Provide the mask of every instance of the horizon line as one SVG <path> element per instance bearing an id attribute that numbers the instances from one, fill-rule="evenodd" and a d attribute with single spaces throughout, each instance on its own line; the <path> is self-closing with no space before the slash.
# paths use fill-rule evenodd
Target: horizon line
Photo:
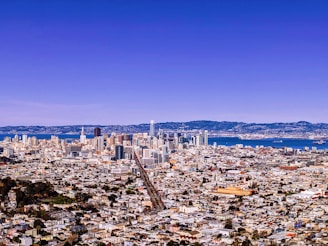
<path id="1" fill-rule="evenodd" d="M 320 124 L 328 124 L 327 122 L 312 122 L 304 120 L 294 121 L 285 121 L 265 122 L 267 123 L 261 122 L 254 122 L 236 121 L 232 121 L 224 120 L 220 121 L 216 120 L 190 120 L 188 121 L 175 121 L 157 122 L 155 121 L 154 125 L 158 124 L 175 123 L 182 123 L 199 122 L 203 121 L 204 122 L 215 122 L 220 123 L 225 122 L 230 123 L 234 123 L 255 124 L 284 124 L 299 123 Z M 0 128 L 9 127 L 55 127 L 74 126 L 78 126 L 85 127 L 92 126 L 97 127 L 118 126 L 123 126 L 144 125 L 148 125 L 151 123 L 133 123 L 131 124 L 74 124 L 54 125 L 37 125 L 39 124 L 33 125 L 10 125 L 0 126 Z"/>

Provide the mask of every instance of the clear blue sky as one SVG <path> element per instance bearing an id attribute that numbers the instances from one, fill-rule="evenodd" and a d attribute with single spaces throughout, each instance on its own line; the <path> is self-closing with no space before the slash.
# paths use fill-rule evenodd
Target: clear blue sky
<path id="1" fill-rule="evenodd" d="M 143 123 L 153 119 L 157 122 L 172 121 L 185 121 L 201 119 L 253 122 L 287 122 L 305 120 L 312 122 L 328 122 L 328 1 L 276 0 L 205 1 L 179 0 L 130 0 L 85 1 L 81 0 L 30 1 L 0 0 L 0 83 L 1 87 L 0 108 L 0 125 L 120 124 Z"/>

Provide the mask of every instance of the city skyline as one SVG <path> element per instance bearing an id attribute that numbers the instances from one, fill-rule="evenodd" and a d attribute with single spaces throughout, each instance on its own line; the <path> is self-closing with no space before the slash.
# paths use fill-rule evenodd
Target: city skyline
<path id="1" fill-rule="evenodd" d="M 232 1 L 187 1 L 127 1 L 123 3 L 119 1 L 59 1 L 52 2 L 33 1 L 1 1 L 0 6 L 0 25 L 2 32 L 0 43 L 0 77 L 2 94 L 0 100 L 0 126 L 13 125 L 124 125 L 146 123 L 151 119 L 157 122 L 180 122 L 196 120 L 230 121 L 263 123 L 308 121 L 313 123 L 328 122 L 328 100 L 325 94 L 328 85 L 328 49 L 326 45 L 328 38 L 328 17 L 326 13 L 328 6 L 327 1 Z"/>

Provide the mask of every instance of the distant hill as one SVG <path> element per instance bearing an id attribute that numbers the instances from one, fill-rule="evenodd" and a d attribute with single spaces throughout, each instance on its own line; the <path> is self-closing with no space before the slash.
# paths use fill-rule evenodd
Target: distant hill
<path id="1" fill-rule="evenodd" d="M 156 131 L 160 128 L 166 131 L 177 131 L 190 132 L 202 130 L 208 130 L 210 134 L 224 134 L 228 135 L 251 134 L 280 135 L 284 136 L 297 135 L 317 135 L 328 136 L 328 124 L 324 123 L 318 123 L 314 124 L 309 122 L 303 121 L 288 123 L 246 123 L 242 122 L 214 121 L 198 120 L 200 121 L 178 122 L 168 122 L 156 123 L 155 125 Z M 0 127 L 0 134 L 80 134 L 82 126 L 74 125 L 68 126 L 12 126 Z M 92 134 L 95 127 L 100 127 L 103 133 L 122 132 L 128 133 L 147 132 L 149 131 L 149 124 L 140 124 L 136 125 L 83 125 L 86 134 Z"/>

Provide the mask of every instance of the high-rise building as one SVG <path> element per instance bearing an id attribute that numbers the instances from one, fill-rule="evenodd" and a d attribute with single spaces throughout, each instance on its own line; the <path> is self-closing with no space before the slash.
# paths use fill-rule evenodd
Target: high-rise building
<path id="1" fill-rule="evenodd" d="M 123 140 L 126 141 L 131 141 L 131 139 L 132 139 L 130 134 L 124 134 L 123 136 Z"/>
<path id="2" fill-rule="evenodd" d="M 124 149 L 123 145 L 116 145 L 115 148 L 115 158 L 116 160 L 123 159 L 124 157 Z"/>
<path id="3" fill-rule="evenodd" d="M 115 136 L 112 134 L 107 140 L 107 146 L 110 146 L 115 145 Z"/>
<path id="4" fill-rule="evenodd" d="M 175 132 L 173 137 L 174 145 L 177 146 L 179 141 L 178 133 L 176 132 Z"/>
<path id="5" fill-rule="evenodd" d="M 151 120 L 150 123 L 150 128 L 149 133 L 150 137 L 154 137 L 155 135 L 155 129 L 154 120 Z"/>
<path id="6" fill-rule="evenodd" d="M 158 137 L 159 139 L 163 139 L 164 135 L 164 133 L 163 129 L 159 129 L 158 133 Z"/>
<path id="7" fill-rule="evenodd" d="M 202 131 L 200 131 L 199 134 L 199 145 L 204 145 L 204 136 Z"/>
<path id="8" fill-rule="evenodd" d="M 80 138 L 80 142 L 81 144 L 85 144 L 86 142 L 86 136 L 84 132 L 84 127 L 82 127 L 81 132 Z"/>
<path id="9" fill-rule="evenodd" d="M 204 145 L 207 146 L 208 144 L 208 132 L 206 129 L 204 132 Z"/>
<path id="10" fill-rule="evenodd" d="M 97 128 L 94 128 L 94 137 L 98 137 L 101 136 L 101 129 L 99 127 L 95 127 Z"/>
<path id="11" fill-rule="evenodd" d="M 196 146 L 200 146 L 201 144 L 201 135 L 196 135 L 196 139 L 195 144 Z"/>
<path id="12" fill-rule="evenodd" d="M 116 143 L 119 144 L 123 144 L 123 135 L 119 134 L 120 135 L 116 135 Z"/>
<path id="13" fill-rule="evenodd" d="M 22 134 L 22 140 L 23 144 L 27 144 L 28 142 L 28 137 L 25 133 L 23 136 Z"/>
<path id="14" fill-rule="evenodd" d="M 98 151 L 102 152 L 103 151 L 105 146 L 104 143 L 104 137 L 102 136 L 98 136 L 97 139 L 97 144 L 96 142 L 97 150 Z"/>
<path id="15" fill-rule="evenodd" d="M 146 158 L 150 158 L 151 156 L 151 154 L 152 150 L 147 148 L 143 149 L 143 156 L 141 157 Z"/>

